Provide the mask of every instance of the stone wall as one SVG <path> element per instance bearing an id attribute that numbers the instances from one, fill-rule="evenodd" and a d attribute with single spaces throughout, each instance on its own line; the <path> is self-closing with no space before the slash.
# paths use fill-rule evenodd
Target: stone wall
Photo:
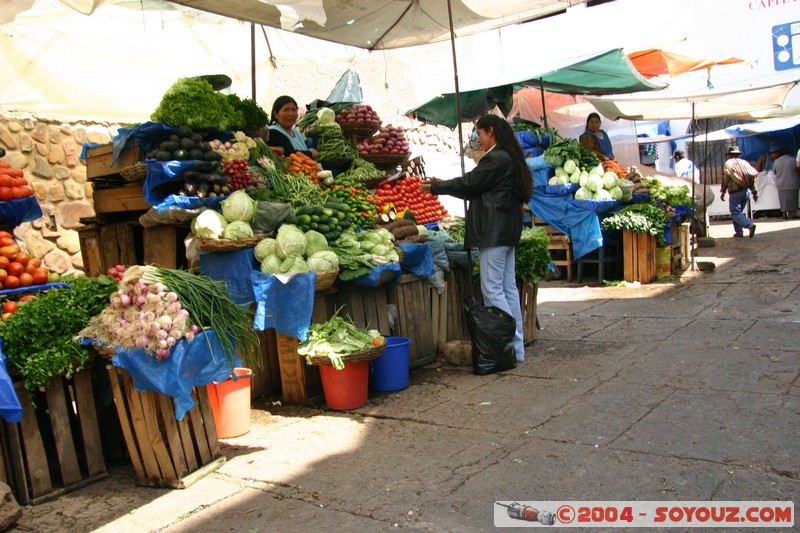
<path id="1" fill-rule="evenodd" d="M 77 229 L 81 227 L 80 219 L 94 216 L 92 183 L 87 181 L 85 163 L 80 157 L 84 143 L 100 144 L 108 143 L 117 132 L 120 125 L 54 122 L 25 115 L 0 114 L 0 145 L 8 151 L 4 159 L 14 167 L 22 169 L 37 198 L 43 213 L 42 217 L 30 223 L 23 223 L 13 231 L 22 249 L 35 257 L 39 257 L 50 271 L 62 274 L 82 272 L 83 266 Z M 413 156 L 429 153 L 458 154 L 458 133 L 446 127 L 427 125 L 399 116 L 393 123 L 404 126 Z"/>
<path id="2" fill-rule="evenodd" d="M 50 271 L 62 274 L 82 272 L 83 266 L 77 229 L 81 227 L 80 219 L 95 215 L 92 199 L 92 184 L 87 181 L 85 163 L 80 159 L 83 143 L 108 143 L 118 127 L 114 125 L 84 124 L 70 124 L 39 119 L 26 115 L 5 114 L 0 116 L 0 144 L 7 152 L 4 158 L 13 167 L 22 169 L 25 177 L 33 189 L 43 212 L 42 217 L 30 223 L 23 223 L 14 229 L 15 236 L 22 249 L 35 257 L 42 258 L 44 264 Z"/>

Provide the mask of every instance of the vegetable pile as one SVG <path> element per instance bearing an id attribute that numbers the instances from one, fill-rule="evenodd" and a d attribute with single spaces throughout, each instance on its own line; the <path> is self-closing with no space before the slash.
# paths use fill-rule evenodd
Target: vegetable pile
<path id="1" fill-rule="evenodd" d="M 296 226 L 289 224 L 282 224 L 278 230 L 276 238 L 265 238 L 258 243 L 254 250 L 255 257 L 260 263 L 260 270 L 266 274 L 304 273 L 313 271 L 318 272 L 338 269 L 339 260 L 336 254 L 330 250 L 328 242 L 322 234 L 314 230 L 302 231 Z"/>
<path id="2" fill-rule="evenodd" d="M 321 355 L 329 357 L 333 367 L 339 370 L 344 369 L 343 355 L 361 351 L 384 345 L 386 340 L 377 330 L 371 329 L 367 330 L 358 328 L 350 319 L 339 316 L 338 312 L 324 324 L 312 324 L 309 329 L 307 339 L 298 348 L 298 354 L 307 356 L 307 363 L 312 364 L 310 356 Z"/>
<path id="3" fill-rule="evenodd" d="M 368 274 L 370 270 L 378 265 L 399 262 L 399 256 L 394 246 L 392 234 L 386 228 L 379 228 L 372 230 L 366 230 L 356 233 L 350 231 L 344 232 L 330 247 L 339 258 L 340 280 L 347 281 Z"/>
<path id="4" fill-rule="evenodd" d="M 663 210 L 653 205 L 646 203 L 628 205 L 618 212 L 604 219 L 601 223 L 602 230 L 617 230 L 630 231 L 634 233 L 643 233 L 656 236 L 659 245 L 663 245 L 665 242 L 664 232 L 668 219 Z"/>
<path id="5" fill-rule="evenodd" d="M 543 227 L 539 226 L 533 226 L 522 231 L 520 241 L 517 245 L 515 250 L 516 268 L 516 277 L 524 282 L 535 284 L 547 274 L 551 260 L 551 255 L 548 248 L 549 244 L 549 236 Z"/>
<path id="6" fill-rule="evenodd" d="M 350 217 L 351 207 L 333 198 L 328 198 L 322 206 L 302 206 L 296 209 L 284 222 L 298 226 L 302 231 L 315 230 L 321 233 L 327 241 L 333 241 L 339 238 L 342 232 L 352 226 L 352 221 Z"/>
<path id="7" fill-rule="evenodd" d="M 410 176 L 391 183 L 384 183 L 376 190 L 375 197 L 376 205 L 381 208 L 390 203 L 399 211 L 406 208 L 410 209 L 417 223 L 422 224 L 441 220 L 449 215 L 436 196 L 426 193 L 422 193 L 420 188 L 421 178 L 417 176 Z"/>
<path id="8" fill-rule="evenodd" d="M 164 94 L 161 101 L 151 116 L 151 121 L 164 123 L 174 127 L 185 126 L 195 129 L 215 128 L 221 131 L 241 127 L 244 122 L 243 114 L 233 107 L 225 95 L 214 90 L 209 82 L 198 78 L 180 78 Z"/>
<path id="9" fill-rule="evenodd" d="M 408 155 L 410 152 L 408 142 L 405 136 L 403 127 L 398 126 L 388 125 L 379 129 L 378 133 L 370 137 L 366 137 L 356 144 L 356 148 L 361 156 L 367 158 L 372 155 Z"/>

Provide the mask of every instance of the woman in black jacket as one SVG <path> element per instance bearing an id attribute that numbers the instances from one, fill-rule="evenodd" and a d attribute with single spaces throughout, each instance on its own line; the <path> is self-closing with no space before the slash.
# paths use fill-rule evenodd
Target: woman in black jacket
<path id="1" fill-rule="evenodd" d="M 500 308 L 515 318 L 517 329 L 514 343 L 517 361 L 524 361 L 524 348 L 521 311 L 515 273 L 515 247 L 519 242 L 522 229 L 523 205 L 528 202 L 532 193 L 532 177 L 521 148 L 510 125 L 503 119 L 495 115 L 485 115 L 476 122 L 479 143 L 486 152 L 473 170 L 460 177 L 448 180 L 433 180 L 422 184 L 423 191 L 453 196 L 470 201 L 466 215 L 465 249 L 478 248 L 480 255 L 480 276 L 482 295 L 486 305 Z"/>

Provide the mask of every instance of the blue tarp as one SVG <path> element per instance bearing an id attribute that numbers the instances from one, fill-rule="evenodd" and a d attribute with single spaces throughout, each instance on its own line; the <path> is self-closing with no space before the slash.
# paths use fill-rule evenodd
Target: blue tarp
<path id="1" fill-rule="evenodd" d="M 6 201 L 0 201 L 0 223 L 14 227 L 19 225 L 24 222 L 31 222 L 41 217 L 42 213 L 41 208 L 35 195 Z"/>
<path id="2" fill-rule="evenodd" d="M 2 349 L 2 339 L 0 339 L 0 417 L 11 423 L 17 423 L 21 421 L 22 415 L 22 407 L 17 396 L 11 379 L 7 372 L 6 363 L 6 357 Z"/>
<path id="3" fill-rule="evenodd" d="M 177 161 L 168 161 L 146 160 L 147 170 L 147 175 L 144 182 L 143 196 L 148 203 L 157 209 L 165 209 L 171 206 L 187 209 L 194 209 L 202 206 L 215 208 L 219 206 L 224 197 L 195 197 L 167 194 L 159 187 L 181 176 L 185 171 L 194 169 L 198 162 L 193 160 Z M 206 162 L 199 162 L 205 164 Z"/>
<path id="4" fill-rule="evenodd" d="M 242 362 L 238 358 L 232 362 L 225 355 L 221 344 L 214 330 L 206 330 L 197 334 L 191 343 L 183 338 L 174 345 L 169 358 L 162 360 L 147 354 L 143 348 L 115 348 L 116 356 L 112 358 L 112 363 L 119 368 L 125 369 L 134 381 L 134 388 L 138 391 L 153 391 L 173 397 L 175 401 L 175 415 L 177 420 L 182 420 L 184 416 L 195 404 L 191 394 L 191 389 L 198 386 L 203 386 L 215 381 L 221 382 L 233 375 L 233 368 L 241 366 Z M 81 339 L 82 344 L 96 343 L 91 339 Z"/>
<path id="5" fill-rule="evenodd" d="M 418 277 L 427 277 L 435 274 L 434 262 L 432 249 L 425 243 L 398 243 L 398 246 L 404 251 L 403 257 L 400 262 L 400 266 L 405 270 Z"/>
<path id="6" fill-rule="evenodd" d="M 257 270 L 251 270 L 250 274 L 256 303 L 256 310 L 253 329 L 260 331 L 273 328 L 279 333 L 295 337 L 302 341 L 306 339 L 311 320 L 315 292 L 316 272 L 295 274 L 287 281 L 284 276 L 267 275 Z"/>
<path id="7" fill-rule="evenodd" d="M 248 273 L 259 268 L 258 263 L 255 257 L 253 248 L 245 248 L 240 250 L 209 253 L 201 253 L 199 259 L 201 273 L 213 279 L 223 281 L 227 284 L 227 288 L 232 300 L 238 304 L 249 304 L 255 301 L 252 278 Z"/>

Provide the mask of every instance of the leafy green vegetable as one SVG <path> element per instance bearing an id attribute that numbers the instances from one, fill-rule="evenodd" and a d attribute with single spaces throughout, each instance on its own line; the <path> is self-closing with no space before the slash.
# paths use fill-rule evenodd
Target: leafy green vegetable
<path id="1" fill-rule="evenodd" d="M 227 130 L 242 124 L 244 120 L 241 112 L 234 109 L 225 95 L 213 90 L 211 84 L 204 80 L 197 78 L 180 78 L 167 90 L 158 106 L 151 116 L 151 120 L 164 123 L 174 127 L 181 126 L 187 126 L 193 129 L 215 128 L 221 130 Z"/>
<path id="2" fill-rule="evenodd" d="M 28 390 L 33 390 L 48 385 L 52 377 L 60 375 L 71 376 L 73 372 L 80 370 L 88 359 L 88 349 L 72 340 L 86 325 L 91 318 L 99 313 L 108 305 L 110 296 L 118 287 L 110 276 L 92 277 L 79 277 L 67 276 L 62 280 L 72 288 L 53 288 L 20 306 L 18 311 L 0 323 L 0 335 L 3 340 L 3 348 L 9 360 L 19 371 Z"/>
<path id="3" fill-rule="evenodd" d="M 690 189 L 688 185 L 682 185 L 676 186 L 666 185 L 656 177 L 648 177 L 643 180 L 643 184 L 648 188 L 651 198 L 661 201 L 671 206 L 682 205 L 688 206 L 692 205 L 692 199 Z"/>
<path id="4" fill-rule="evenodd" d="M 651 204 L 645 203 L 629 205 L 616 213 L 606 218 L 601 223 L 602 230 L 617 230 L 630 231 L 634 233 L 646 233 L 657 237 L 657 241 L 659 245 L 665 244 L 664 232 L 668 219 L 664 211 Z"/>
<path id="5" fill-rule="evenodd" d="M 298 354 L 307 356 L 307 363 L 312 364 L 309 356 L 318 355 L 327 355 L 335 369 L 344 369 L 343 355 L 366 350 L 385 343 L 385 339 L 375 330 L 359 329 L 350 318 L 339 317 L 338 310 L 327 322 L 320 324 L 312 324 L 309 329 L 307 339 L 298 348 Z"/>
<path id="6" fill-rule="evenodd" d="M 230 94 L 226 96 L 233 109 L 237 111 L 242 115 L 243 119 L 240 123 L 232 126 L 240 128 L 249 133 L 255 132 L 262 128 L 266 127 L 268 120 L 268 115 L 256 102 L 249 98 L 241 99 L 235 94 Z"/>
<path id="7" fill-rule="evenodd" d="M 523 230 L 520 241 L 516 247 L 515 253 L 516 261 L 516 274 L 517 278 L 525 282 L 532 283 L 536 283 L 547 274 L 551 260 L 551 255 L 548 248 L 549 242 L 549 236 L 543 227 L 535 226 Z"/>

